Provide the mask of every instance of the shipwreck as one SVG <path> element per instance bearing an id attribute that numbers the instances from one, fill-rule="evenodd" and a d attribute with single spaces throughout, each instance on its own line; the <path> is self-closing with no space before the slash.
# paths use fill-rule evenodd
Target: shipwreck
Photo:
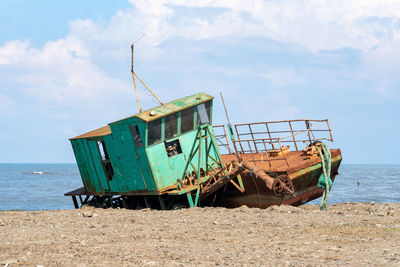
<path id="1" fill-rule="evenodd" d="M 265 208 L 272 205 L 300 205 L 322 196 L 321 207 L 325 209 L 329 191 L 336 176 L 342 159 L 340 149 L 328 149 L 326 143 L 333 142 L 332 132 L 327 119 L 321 120 L 304 119 L 248 123 L 231 125 L 227 114 L 228 123 L 224 125 L 213 125 L 213 115 L 214 97 L 205 93 L 199 93 L 163 104 L 159 99 L 139 77 L 133 68 L 133 45 L 131 70 L 139 108 L 139 113 L 108 124 L 105 126 L 70 139 L 84 186 L 64 195 L 72 197 L 75 209 L 86 204 L 102 207 L 173 209 L 186 207 L 209 206 L 237 207 L 243 205 L 251 207 Z M 160 105 L 142 112 L 137 89 L 136 78 L 159 101 Z"/>

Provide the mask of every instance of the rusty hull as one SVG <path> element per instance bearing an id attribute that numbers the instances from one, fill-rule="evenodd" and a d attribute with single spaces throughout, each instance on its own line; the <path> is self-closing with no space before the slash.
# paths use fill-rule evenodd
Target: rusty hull
<path id="1" fill-rule="evenodd" d="M 268 189 L 265 183 L 262 179 L 258 179 L 251 171 L 245 171 L 241 173 L 241 177 L 246 190 L 245 192 L 241 193 L 236 190 L 230 185 L 219 192 L 216 204 L 232 208 L 244 205 L 249 207 L 266 208 L 272 205 L 279 205 L 284 204 L 298 206 L 322 196 L 323 190 L 317 186 L 319 177 L 322 173 L 321 160 L 318 158 L 308 158 L 296 152 L 289 152 L 288 157 L 289 164 L 294 167 L 288 168 L 284 168 L 280 165 L 272 166 L 271 171 L 275 171 L 280 175 L 285 174 L 289 176 L 293 184 L 295 192 L 293 196 L 288 195 L 284 196 L 277 196 L 272 190 Z M 333 182 L 338 173 L 338 169 L 342 160 L 340 148 L 331 150 L 332 158 L 331 178 Z M 228 162 L 232 161 L 231 155 L 222 155 L 222 160 Z M 256 164 L 259 166 L 268 169 L 267 165 Z M 254 153 L 252 157 L 258 157 Z"/>

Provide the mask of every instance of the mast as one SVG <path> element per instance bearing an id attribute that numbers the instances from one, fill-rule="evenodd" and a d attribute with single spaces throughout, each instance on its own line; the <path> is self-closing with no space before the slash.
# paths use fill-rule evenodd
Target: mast
<path id="1" fill-rule="evenodd" d="M 139 96 L 134 73 L 134 41 L 131 45 L 131 72 L 133 80 L 135 90 L 139 112 L 142 112 Z"/>
<path id="2" fill-rule="evenodd" d="M 139 95 L 136 83 L 136 77 L 143 85 L 162 106 L 163 104 L 161 101 L 154 93 L 144 82 L 137 74 L 134 70 L 134 44 L 146 35 L 144 34 L 141 36 L 131 44 L 131 72 L 133 80 L 135 90 L 139 112 L 142 112 L 142 110 Z"/>

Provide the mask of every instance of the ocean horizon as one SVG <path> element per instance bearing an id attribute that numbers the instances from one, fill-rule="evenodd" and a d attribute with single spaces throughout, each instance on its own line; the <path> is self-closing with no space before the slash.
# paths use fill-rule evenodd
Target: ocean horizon
<path id="1" fill-rule="evenodd" d="M 0 210 L 49 210 L 70 209 L 74 208 L 71 198 L 63 196 L 65 193 L 83 186 L 78 168 L 76 163 L 0 163 Z M 339 170 L 339 174 L 336 178 L 329 196 L 328 204 L 346 202 L 374 202 L 379 203 L 400 202 L 400 164 L 341 164 Z M 319 204 L 320 198 L 308 203 L 311 204 Z"/>

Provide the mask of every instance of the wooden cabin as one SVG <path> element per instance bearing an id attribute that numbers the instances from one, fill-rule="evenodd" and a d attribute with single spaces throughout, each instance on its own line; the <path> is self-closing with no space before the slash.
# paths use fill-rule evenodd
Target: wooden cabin
<path id="1" fill-rule="evenodd" d="M 196 170 L 191 166 L 185 167 L 191 152 L 198 128 L 203 124 L 211 125 L 212 119 L 213 97 L 204 93 L 194 95 L 179 99 L 108 124 L 108 125 L 70 139 L 82 179 L 86 193 L 94 195 L 160 195 L 169 190 L 178 188 L 177 180 L 185 176 L 184 171 L 188 174 Z M 220 158 L 218 147 L 209 152 L 216 158 Z M 207 162 L 205 161 L 200 163 L 202 169 L 207 170 Z M 197 163 L 196 154 L 192 160 Z"/>

